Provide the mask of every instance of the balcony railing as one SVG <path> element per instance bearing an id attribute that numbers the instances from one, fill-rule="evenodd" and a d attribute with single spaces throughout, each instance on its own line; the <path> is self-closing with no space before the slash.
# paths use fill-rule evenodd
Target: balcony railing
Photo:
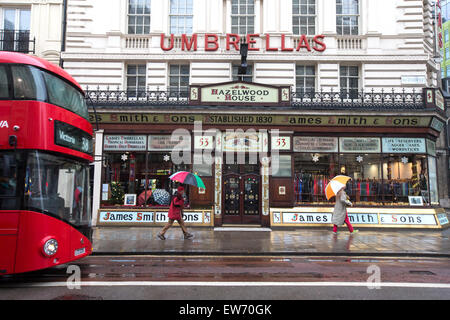
<path id="1" fill-rule="evenodd" d="M 407 90 L 403 88 L 399 91 L 382 89 L 379 91 L 373 90 L 363 91 L 324 91 L 292 92 L 290 107 L 291 109 L 314 110 L 412 110 L 425 109 L 423 93 L 422 89 L 413 89 Z M 170 106 L 184 108 L 189 108 L 188 92 L 184 91 L 151 90 L 143 91 L 138 91 L 112 90 L 108 88 L 102 91 L 99 87 L 92 89 L 88 87 L 85 91 L 88 105 L 92 105 L 98 107 L 122 107 L 127 106 L 140 108 L 164 106 Z"/>
<path id="2" fill-rule="evenodd" d="M 17 31 L 13 30 L 0 30 L 0 51 L 8 51 L 24 53 L 35 53 L 35 38 L 30 39 L 30 30 L 21 30 Z"/>

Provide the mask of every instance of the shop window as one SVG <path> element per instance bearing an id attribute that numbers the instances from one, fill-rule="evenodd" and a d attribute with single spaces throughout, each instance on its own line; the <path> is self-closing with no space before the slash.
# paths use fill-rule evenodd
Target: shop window
<path id="1" fill-rule="evenodd" d="M 293 29 L 293 33 L 296 35 L 304 34 L 307 35 L 316 35 L 316 0 L 293 0 L 293 23 L 292 21 Z"/>
<path id="2" fill-rule="evenodd" d="M 109 194 L 102 195 L 103 205 L 123 205 L 123 194 L 137 194 L 137 206 L 168 206 L 170 203 L 170 198 L 176 190 L 177 184 L 169 179 L 171 174 L 178 171 L 190 171 L 190 165 L 184 164 L 176 165 L 171 160 L 170 151 L 158 153 L 133 152 L 105 153 L 106 164 L 107 164 L 104 177 L 103 185 L 108 187 L 103 188 L 103 192 L 109 189 Z M 189 193 L 189 188 L 187 188 L 186 197 L 188 205 Z M 147 189 L 149 197 L 144 197 Z"/>
<path id="3" fill-rule="evenodd" d="M 430 203 L 429 197 L 427 165 L 427 156 L 415 155 L 405 154 L 407 155 L 383 155 L 383 190 L 384 202 L 390 205 L 394 205 L 398 204 L 403 205 L 409 205 L 409 201 L 408 196 L 421 196 L 424 203 Z"/>
<path id="4" fill-rule="evenodd" d="M 212 176 L 212 163 L 213 159 L 210 159 L 201 153 L 199 154 L 194 154 L 193 168 L 193 172 L 199 176 L 208 177 Z"/>
<path id="5" fill-rule="evenodd" d="M 193 30 L 193 0 L 170 0 L 170 33 L 178 35 L 185 34 L 192 34 Z"/>
<path id="6" fill-rule="evenodd" d="M 150 34 L 151 9 L 151 0 L 128 0 L 128 34 Z"/>
<path id="7" fill-rule="evenodd" d="M 272 157 L 272 168 L 275 170 L 272 172 L 272 176 L 277 177 L 291 177 L 292 175 L 292 167 L 291 156 L 289 155 L 280 155 L 277 157 Z M 279 162 L 278 163 L 278 169 L 277 166 L 274 162 L 275 161 Z"/>
<path id="8" fill-rule="evenodd" d="M 298 204 L 306 203 L 325 204 L 329 204 L 325 196 L 325 188 L 331 178 L 335 176 L 337 172 L 337 156 L 333 154 L 306 153 L 302 154 L 297 154 L 294 158 L 294 186 L 295 202 Z"/>
<path id="9" fill-rule="evenodd" d="M 339 157 L 339 167 L 338 173 L 344 175 L 350 176 L 353 179 L 347 183 L 346 193 L 350 196 L 352 202 L 356 204 L 361 204 L 374 205 L 383 201 L 383 188 L 380 155 L 378 154 L 341 154 Z"/>
<path id="10" fill-rule="evenodd" d="M 336 0 L 336 19 L 337 35 L 359 35 L 359 0 Z"/>
<path id="11" fill-rule="evenodd" d="M 255 15 L 255 5 L 254 0 L 232 0 L 231 7 L 231 32 L 235 34 L 245 35 L 254 33 Z"/>

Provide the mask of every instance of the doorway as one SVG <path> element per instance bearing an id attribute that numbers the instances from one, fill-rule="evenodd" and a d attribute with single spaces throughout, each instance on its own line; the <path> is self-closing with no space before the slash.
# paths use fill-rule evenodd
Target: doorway
<path id="1" fill-rule="evenodd" d="M 261 181 L 259 164 L 233 164 L 231 165 L 224 165 L 223 180 L 222 191 L 223 189 L 223 224 L 261 224 L 261 216 L 260 212 L 261 204 Z"/>

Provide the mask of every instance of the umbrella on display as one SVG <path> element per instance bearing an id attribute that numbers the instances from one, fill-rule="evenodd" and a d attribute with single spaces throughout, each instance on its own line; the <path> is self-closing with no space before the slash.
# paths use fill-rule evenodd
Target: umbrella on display
<path id="1" fill-rule="evenodd" d="M 179 183 L 191 185 L 196 187 L 206 189 L 206 188 L 203 182 L 199 176 L 195 174 L 188 172 L 184 171 L 180 171 L 173 174 L 169 177 L 172 180 L 176 182 L 181 182 Z"/>
<path id="2" fill-rule="evenodd" d="M 137 201 L 139 205 L 141 205 L 147 202 L 150 198 L 152 194 L 152 190 L 146 190 L 148 191 L 143 191 L 138 197 L 138 201 Z"/>
<path id="3" fill-rule="evenodd" d="M 335 177 L 326 185 L 325 192 L 327 200 L 329 200 L 337 194 L 342 188 L 346 186 L 347 182 L 352 179 L 351 178 L 347 176 L 340 175 Z"/>
<path id="4" fill-rule="evenodd" d="M 157 204 L 162 205 L 169 205 L 170 203 L 170 197 L 171 199 L 169 192 L 163 189 L 155 189 L 153 192 L 153 199 Z"/>

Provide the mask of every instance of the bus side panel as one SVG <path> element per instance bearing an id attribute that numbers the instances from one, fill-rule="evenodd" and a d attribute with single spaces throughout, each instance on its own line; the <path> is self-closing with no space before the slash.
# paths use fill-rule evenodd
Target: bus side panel
<path id="1" fill-rule="evenodd" d="M 15 273 L 19 273 L 42 269 L 69 262 L 71 260 L 70 247 L 71 245 L 70 240 L 71 226 L 57 219 L 40 213 L 27 211 L 22 211 L 20 217 L 20 225 L 18 235 Z M 58 250 L 54 256 L 48 257 L 43 253 L 43 246 L 46 240 L 51 238 L 57 240 L 58 244 Z"/>
<path id="2" fill-rule="evenodd" d="M 12 211 L 2 211 L 0 214 L 0 274 L 8 274 L 13 272 L 14 268 L 16 249 L 17 235 L 18 229 L 19 213 Z"/>

